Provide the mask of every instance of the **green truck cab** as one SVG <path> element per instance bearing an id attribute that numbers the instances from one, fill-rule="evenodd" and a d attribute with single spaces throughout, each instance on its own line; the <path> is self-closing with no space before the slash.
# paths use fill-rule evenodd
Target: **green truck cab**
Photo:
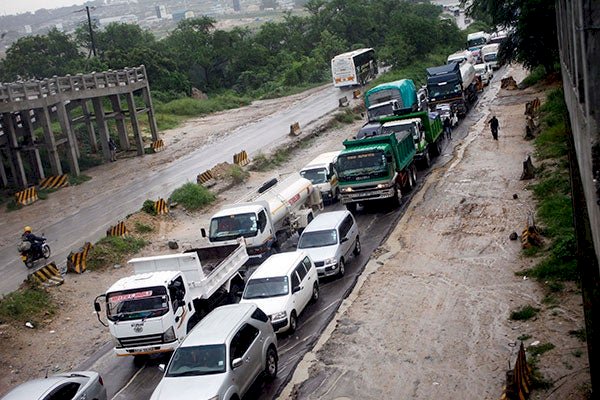
<path id="1" fill-rule="evenodd" d="M 416 169 L 414 163 L 414 158 L 416 154 L 416 147 L 411 133 L 406 131 L 371 136 L 360 139 L 349 139 L 343 142 L 345 148 L 339 155 L 336 162 L 336 169 L 338 173 L 341 200 L 351 212 L 356 211 L 357 204 L 380 199 L 391 199 L 394 205 L 399 205 L 403 194 L 411 190 L 416 182 Z"/>
<path id="2" fill-rule="evenodd" d="M 411 132 L 416 148 L 415 161 L 426 167 L 430 167 L 431 157 L 438 156 L 441 152 L 441 146 L 443 127 L 441 119 L 439 115 L 432 115 L 425 111 L 415 113 L 385 117 L 380 119 L 382 126 L 381 130 L 383 134 L 405 131 Z"/>

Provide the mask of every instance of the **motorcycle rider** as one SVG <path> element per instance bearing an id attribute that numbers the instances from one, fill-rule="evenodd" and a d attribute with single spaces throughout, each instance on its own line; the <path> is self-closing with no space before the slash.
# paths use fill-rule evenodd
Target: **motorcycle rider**
<path id="1" fill-rule="evenodd" d="M 45 239 L 45 238 L 37 236 L 32 233 L 32 229 L 29 225 L 24 228 L 24 232 L 21 237 L 22 241 L 26 241 L 31 243 L 31 254 L 35 256 L 36 255 L 41 255 L 42 251 L 41 247 Z"/>

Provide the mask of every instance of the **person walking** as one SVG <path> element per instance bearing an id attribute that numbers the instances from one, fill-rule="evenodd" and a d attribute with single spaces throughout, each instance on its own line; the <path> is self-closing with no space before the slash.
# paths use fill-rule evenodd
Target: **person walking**
<path id="1" fill-rule="evenodd" d="M 498 140 L 498 132 L 499 122 L 495 115 L 493 116 L 489 122 L 491 130 L 492 135 L 494 140 Z"/>
<path id="2" fill-rule="evenodd" d="M 452 129 L 450 117 L 448 116 L 446 116 L 443 121 L 443 128 L 446 138 L 451 140 L 452 139 L 451 132 L 452 134 Z"/>
<path id="3" fill-rule="evenodd" d="M 112 162 L 116 161 L 116 152 L 117 148 L 116 144 L 112 138 L 111 136 L 108 141 L 108 145 L 109 147 L 111 160 L 110 161 Z"/>

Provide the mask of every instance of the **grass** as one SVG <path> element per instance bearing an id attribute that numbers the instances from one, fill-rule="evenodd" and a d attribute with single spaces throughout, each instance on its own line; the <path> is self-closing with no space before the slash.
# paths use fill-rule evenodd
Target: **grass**
<path id="1" fill-rule="evenodd" d="M 156 109 L 157 113 L 169 114 L 174 116 L 193 117 L 201 116 L 219 111 L 236 108 L 250 104 L 251 98 L 239 96 L 229 93 L 218 95 L 205 100 L 199 100 L 191 98 L 183 98 L 174 100 L 167 103 L 157 104 Z"/>
<path id="2" fill-rule="evenodd" d="M 79 174 L 81 175 L 75 176 L 69 175 L 69 184 L 73 186 L 79 185 L 92 179 L 90 176 L 83 174 Z"/>
<path id="3" fill-rule="evenodd" d="M 284 148 L 279 148 L 273 153 L 269 155 L 265 155 L 264 153 L 258 153 L 253 159 L 251 170 L 263 172 L 277 167 L 283 164 L 289 160 L 292 154 L 291 148 L 286 147 Z"/>
<path id="4" fill-rule="evenodd" d="M 139 233 L 149 233 L 154 231 L 154 229 L 152 226 L 136 221 L 134 227 L 135 227 L 135 231 Z"/>
<path id="5" fill-rule="evenodd" d="M 227 174 L 230 180 L 235 184 L 239 184 L 244 182 L 249 178 L 250 174 L 250 173 L 238 165 L 232 164 L 227 172 Z"/>
<path id="6" fill-rule="evenodd" d="M 361 119 L 360 115 L 359 115 L 352 110 L 351 109 L 347 109 L 342 112 L 339 112 L 334 115 L 335 120 L 341 123 L 345 124 L 349 124 L 354 123 L 356 119 Z"/>
<path id="7" fill-rule="evenodd" d="M 37 286 L 31 286 L 16 291 L 9 294 L 0 300 L 0 322 L 15 321 L 23 323 L 29 321 L 39 321 L 45 316 L 54 314 L 56 310 L 56 305 L 54 301 L 47 291 Z"/>
<path id="8" fill-rule="evenodd" d="M 87 269 L 96 270 L 116 264 L 120 263 L 126 258 L 134 254 L 144 247 L 147 243 L 147 240 L 132 236 L 121 237 L 113 236 L 107 236 L 96 243 L 92 248 L 88 254 L 87 265 Z"/>
<path id="9" fill-rule="evenodd" d="M 13 211 L 19 210 L 20 209 L 24 207 L 21 204 L 17 203 L 15 199 L 11 199 L 6 205 L 6 209 L 8 212 Z"/>
<path id="10" fill-rule="evenodd" d="M 543 249 L 529 251 L 524 255 L 539 255 L 543 257 L 537 265 L 519 273 L 533 277 L 541 281 L 547 281 L 550 290 L 560 291 L 562 288 L 555 283 L 562 281 L 578 281 L 578 273 L 575 255 L 576 247 L 576 241 L 573 223 L 573 214 L 567 155 L 568 151 L 568 141 L 566 121 L 567 112 L 563 94 L 559 88 L 548 93 L 547 101 L 541 107 L 542 130 L 535 140 L 536 158 L 543 166 L 538 169 L 538 182 L 531 186 L 537 205 L 536 213 L 538 221 L 543 227 L 542 232 L 550 241 L 547 247 Z"/>
<path id="11" fill-rule="evenodd" d="M 580 341 L 585 342 L 587 341 L 587 337 L 585 328 L 581 328 L 577 330 L 573 330 L 569 331 L 569 335 L 573 336 L 579 339 Z"/>
<path id="12" fill-rule="evenodd" d="M 178 203 L 188 210 L 193 211 L 197 210 L 213 202 L 217 198 L 214 194 L 202 186 L 191 182 L 188 182 L 175 190 L 170 196 L 170 200 Z"/>
<path id="13" fill-rule="evenodd" d="M 551 343 L 543 343 L 536 346 L 530 346 L 527 348 L 527 352 L 533 357 L 537 357 L 555 348 L 555 345 Z"/>
<path id="14" fill-rule="evenodd" d="M 547 75 L 547 73 L 544 67 L 543 66 L 539 66 L 535 68 L 534 68 L 522 82 L 522 84 L 526 87 L 532 86 L 533 85 L 539 82 L 544 79 Z"/>
<path id="15" fill-rule="evenodd" d="M 527 320 L 532 318 L 536 316 L 540 310 L 540 309 L 534 307 L 529 305 L 526 305 L 517 310 L 511 312 L 510 317 L 511 320 Z"/>
<path id="16" fill-rule="evenodd" d="M 151 215 L 155 215 L 157 214 L 154 206 L 155 202 L 152 200 L 149 199 L 145 200 L 142 207 L 142 211 L 146 212 L 146 213 Z"/>
<path id="17" fill-rule="evenodd" d="M 527 334 L 523 334 L 519 336 L 518 335 L 517 340 L 521 341 L 525 341 L 531 338 L 532 336 Z"/>

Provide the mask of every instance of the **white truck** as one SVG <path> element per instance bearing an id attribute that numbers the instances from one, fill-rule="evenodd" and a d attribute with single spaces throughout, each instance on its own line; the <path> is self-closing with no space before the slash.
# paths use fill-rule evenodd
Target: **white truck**
<path id="1" fill-rule="evenodd" d="M 137 258 L 131 260 L 127 263 L 133 266 L 134 274 L 117 281 L 103 294 L 95 298 L 94 307 L 99 320 L 103 325 L 108 326 L 114 342 L 114 351 L 119 356 L 135 356 L 137 360 L 146 355 L 174 351 L 195 325 L 209 312 L 214 308 L 225 303 L 234 301 L 236 293 L 244 288 L 244 279 L 240 272 L 248 259 L 244 239 L 193 249 L 183 253 Z M 107 323 L 102 322 L 100 315 L 102 308 L 100 299 L 104 299 L 106 311 Z"/>
<path id="2" fill-rule="evenodd" d="M 338 199 L 339 195 L 339 187 L 337 174 L 334 167 L 335 161 L 341 150 L 321 154 L 306 165 L 300 170 L 300 175 L 305 178 L 310 180 L 311 182 L 321 193 L 323 200 L 332 203 Z"/>
<path id="3" fill-rule="evenodd" d="M 491 66 L 491 68 L 495 70 L 499 68 L 500 66 L 498 62 L 498 54 L 500 45 L 496 43 L 490 44 L 482 47 L 481 52 L 482 60 Z"/>
<path id="4" fill-rule="evenodd" d="M 264 184 L 257 192 L 235 204 L 228 205 L 212 216 L 208 234 L 209 242 L 214 243 L 244 237 L 251 263 L 259 263 L 263 261 L 295 232 L 301 233 L 317 212 L 323 209 L 323 202 L 320 193 L 309 180 L 301 177 L 297 172 L 280 182 L 275 177 Z M 202 235 L 207 236 L 206 230 L 202 229 Z"/>

